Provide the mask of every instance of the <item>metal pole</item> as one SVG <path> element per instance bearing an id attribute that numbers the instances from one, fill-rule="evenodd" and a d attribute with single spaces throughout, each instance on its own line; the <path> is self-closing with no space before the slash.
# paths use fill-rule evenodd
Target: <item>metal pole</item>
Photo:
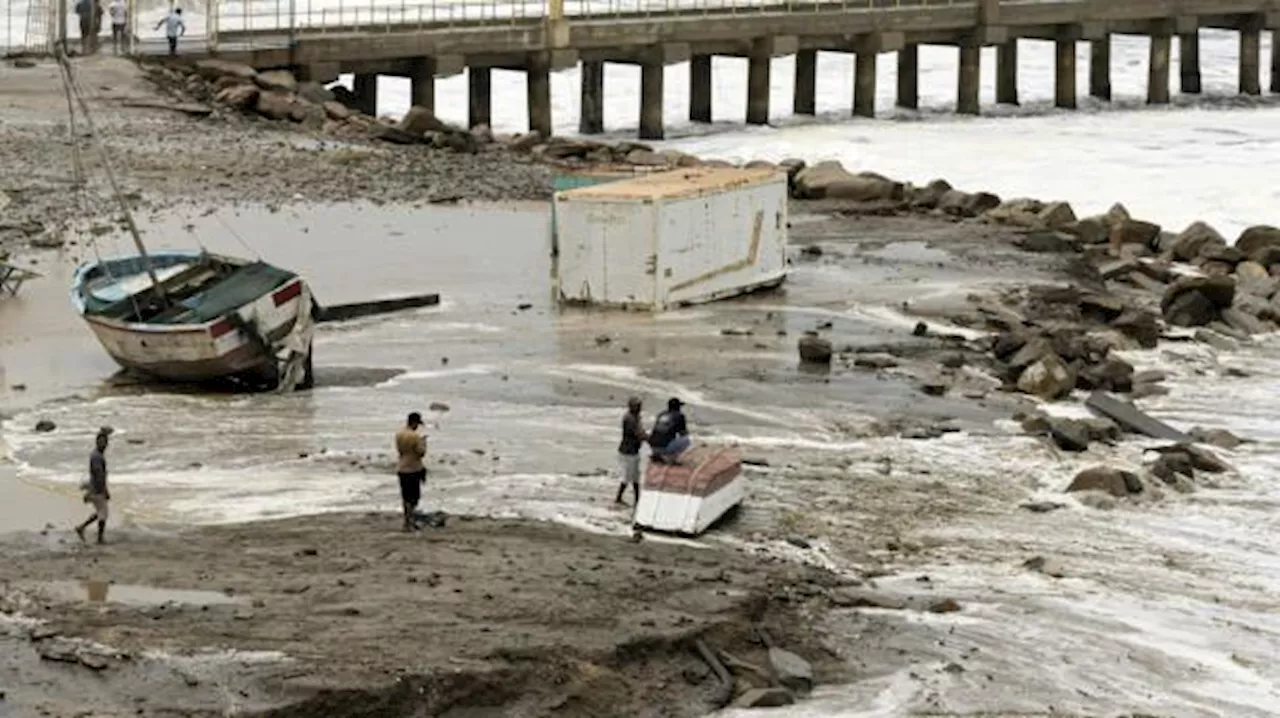
<path id="1" fill-rule="evenodd" d="M 57 4 L 58 16 L 58 43 L 64 53 L 68 52 L 67 42 L 68 36 L 67 13 L 68 15 L 67 0 L 58 0 Z"/>

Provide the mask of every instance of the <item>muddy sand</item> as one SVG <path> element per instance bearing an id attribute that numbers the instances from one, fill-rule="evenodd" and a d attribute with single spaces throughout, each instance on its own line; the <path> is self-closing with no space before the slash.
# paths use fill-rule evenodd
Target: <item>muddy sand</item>
<path id="1" fill-rule="evenodd" d="M 114 534 L 117 544 L 83 547 L 60 533 L 10 541 L 0 576 L 5 585 L 3 611 L 48 623 L 7 622 L 0 671 L 6 715 L 74 716 L 91 706 L 95 715 L 208 716 L 251 713 L 274 716 L 471 715 L 698 716 L 711 709 L 720 684 L 694 651 L 696 638 L 758 665 L 766 665 L 752 630 L 763 626 L 769 638 L 812 660 L 820 681 L 837 679 L 842 669 L 818 644 L 809 626 L 815 598 L 825 596 L 835 581 L 827 574 L 741 553 L 588 534 L 551 524 L 454 518 L 445 528 L 402 534 L 394 515 L 337 515 L 201 529 L 178 535 Z"/>

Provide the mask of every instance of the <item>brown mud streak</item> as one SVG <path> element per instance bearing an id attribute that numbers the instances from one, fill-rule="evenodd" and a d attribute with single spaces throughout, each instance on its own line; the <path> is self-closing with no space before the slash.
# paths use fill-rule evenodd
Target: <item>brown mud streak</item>
<path id="1" fill-rule="evenodd" d="M 126 535 L 105 549 L 9 542 L 0 580 L 7 587 L 0 608 L 46 620 L 62 637 L 91 639 L 136 658 L 151 648 L 179 654 L 211 649 L 284 652 L 294 663 L 270 665 L 224 687 L 194 686 L 177 673 L 158 683 L 127 680 L 127 660 L 113 663 L 122 678 L 111 684 L 113 669 L 86 677 L 97 701 L 107 685 L 114 706 L 139 715 L 221 715 L 215 688 L 246 695 L 240 709 L 271 718 L 437 715 L 697 716 L 705 714 L 718 684 L 692 648 L 696 639 L 766 664 L 751 629 L 764 624 L 778 642 L 813 661 L 820 681 L 839 680 L 842 669 L 819 645 L 810 627 L 821 617 L 816 603 L 836 581 L 824 572 L 733 552 L 590 534 L 537 522 L 456 519 L 445 529 L 402 535 L 393 516 L 347 514 L 195 529 L 173 537 Z M 215 591 L 242 599 L 242 605 L 137 607 L 117 604 L 60 602 L 40 595 L 39 582 L 67 579 Z"/>

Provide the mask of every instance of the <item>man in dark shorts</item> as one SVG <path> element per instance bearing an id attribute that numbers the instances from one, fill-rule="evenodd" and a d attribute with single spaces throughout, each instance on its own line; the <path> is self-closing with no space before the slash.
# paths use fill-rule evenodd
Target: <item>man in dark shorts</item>
<path id="1" fill-rule="evenodd" d="M 628 401 L 627 413 L 623 416 L 621 440 L 618 448 L 621 476 L 621 482 L 614 503 L 623 504 L 623 498 L 628 485 L 632 486 L 635 502 L 638 506 L 640 486 L 640 448 L 648 438 L 642 426 L 641 412 L 642 404 L 638 397 L 631 397 Z"/>
<path id="2" fill-rule="evenodd" d="M 418 528 L 413 517 L 421 497 L 421 490 L 426 480 L 427 472 L 423 462 L 427 448 L 427 438 L 420 430 L 423 424 L 421 413 L 413 412 L 408 415 L 406 425 L 395 434 L 395 443 L 398 455 L 398 465 L 397 470 L 404 515 L 404 532 L 412 531 Z"/>
<path id="3" fill-rule="evenodd" d="M 112 430 L 108 427 L 102 427 L 96 437 L 94 449 L 90 456 L 89 465 L 89 479 L 84 487 L 85 491 L 83 501 L 93 506 L 94 512 L 86 521 L 75 527 L 75 531 L 81 542 L 86 542 L 85 531 L 91 525 L 97 522 L 97 543 L 105 544 L 105 528 L 109 515 L 108 509 L 110 496 L 107 484 L 107 466 L 105 456 Z"/>

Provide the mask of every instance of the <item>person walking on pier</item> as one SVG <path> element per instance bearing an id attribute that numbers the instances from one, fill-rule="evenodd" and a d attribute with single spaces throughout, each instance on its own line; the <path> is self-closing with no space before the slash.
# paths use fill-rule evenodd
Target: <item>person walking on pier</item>
<path id="1" fill-rule="evenodd" d="M 84 522 L 74 528 L 81 542 L 86 542 L 85 531 L 92 523 L 97 522 L 97 544 L 105 544 L 105 529 L 109 514 L 108 506 L 110 498 L 107 482 L 107 466 L 105 456 L 112 430 L 108 427 L 102 427 L 95 438 L 95 449 L 90 453 L 89 468 L 89 479 L 85 487 L 84 503 L 92 504 L 95 512 Z"/>
<path id="2" fill-rule="evenodd" d="M 100 22 L 101 10 L 98 0 L 79 0 L 74 7 L 78 20 L 80 36 L 81 55 L 89 55 L 96 52 L 97 30 L 100 26 L 95 27 L 95 18 Z"/>
<path id="3" fill-rule="evenodd" d="M 641 416 L 642 403 L 639 398 L 633 396 L 628 399 L 627 411 L 622 420 L 622 429 L 621 440 L 618 448 L 621 473 L 621 481 L 615 500 L 615 504 L 623 504 L 625 492 L 628 486 L 632 487 L 635 504 L 638 505 L 640 488 L 640 448 L 648 437 L 643 428 Z"/>
<path id="4" fill-rule="evenodd" d="M 129 51 L 127 28 L 127 6 L 125 0 L 111 0 L 108 6 L 108 13 L 111 17 L 113 52 L 119 56 L 123 45 L 125 52 Z"/>
<path id="5" fill-rule="evenodd" d="M 420 431 L 423 421 L 420 413 L 414 412 L 408 415 L 406 425 L 395 434 L 395 441 L 398 457 L 397 471 L 401 496 L 404 519 L 403 531 L 410 532 L 418 528 L 415 518 L 415 513 L 421 497 L 421 490 L 426 481 L 427 473 L 423 460 L 427 450 L 427 440 L 425 434 Z"/>
<path id="6" fill-rule="evenodd" d="M 185 34 L 185 24 L 183 20 L 181 8 L 175 8 L 156 25 L 156 29 L 165 28 L 169 49 L 169 56 L 174 58 L 177 54 L 177 47 L 179 38 Z"/>

